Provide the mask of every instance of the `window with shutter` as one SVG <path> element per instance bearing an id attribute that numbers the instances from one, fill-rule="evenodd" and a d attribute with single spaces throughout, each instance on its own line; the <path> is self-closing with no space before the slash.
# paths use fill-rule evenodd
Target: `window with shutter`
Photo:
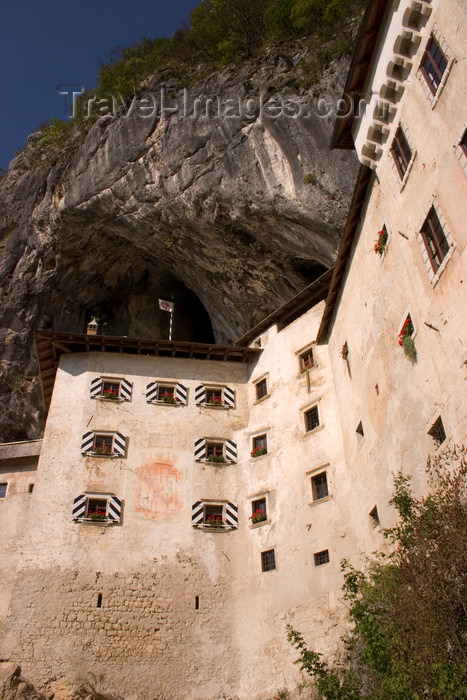
<path id="1" fill-rule="evenodd" d="M 126 450 L 126 438 L 120 432 L 107 432 L 91 431 L 83 434 L 81 445 L 81 453 L 92 456 L 107 457 L 117 456 L 124 457 Z"/>
<path id="2" fill-rule="evenodd" d="M 212 386 L 201 384 L 196 387 L 195 392 L 195 404 L 206 407 L 223 408 L 235 408 L 235 391 L 231 388 L 227 386 Z"/>
<path id="3" fill-rule="evenodd" d="M 152 403 L 172 405 L 187 405 L 187 391 L 186 387 L 178 383 L 152 382 L 146 386 L 146 400 L 148 403 Z"/>
<path id="4" fill-rule="evenodd" d="M 132 383 L 125 379 L 106 378 L 104 377 L 98 377 L 91 380 L 90 391 L 90 397 L 94 399 L 100 399 L 112 401 L 131 401 L 132 391 Z"/>
<path id="5" fill-rule="evenodd" d="M 98 523 L 104 523 L 117 524 L 121 523 L 122 504 L 121 500 L 113 494 L 97 493 L 87 493 L 79 495 L 75 498 L 73 504 L 72 519 L 79 521 L 86 521 Z"/>
<path id="6" fill-rule="evenodd" d="M 201 438 L 196 440 L 194 453 L 195 461 L 205 461 L 211 463 L 233 463 L 237 462 L 237 448 L 236 443 L 227 439 L 224 440 L 218 439 Z"/>
<path id="7" fill-rule="evenodd" d="M 227 529 L 236 529 L 238 526 L 238 509 L 237 504 L 225 501 L 221 501 L 215 502 L 199 500 L 192 505 L 192 527 L 207 528 L 221 531 Z"/>

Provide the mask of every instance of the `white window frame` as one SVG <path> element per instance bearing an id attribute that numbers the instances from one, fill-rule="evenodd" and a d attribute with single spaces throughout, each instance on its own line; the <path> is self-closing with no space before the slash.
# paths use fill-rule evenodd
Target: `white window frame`
<path id="1" fill-rule="evenodd" d="M 315 369 L 318 365 L 316 349 L 317 345 L 316 340 L 308 343 L 304 346 L 295 352 L 297 358 L 298 364 L 298 376 L 303 377 L 307 375 L 307 373 Z M 313 364 L 311 367 L 302 369 L 301 364 L 301 356 L 308 352 L 311 351 L 313 358 Z"/>
<path id="2" fill-rule="evenodd" d="M 401 118 L 399 122 L 395 126 L 394 130 L 392 134 L 392 138 L 388 139 L 389 146 L 388 155 L 390 159 L 393 171 L 400 186 L 400 191 L 402 192 L 412 169 L 417 153 L 416 149 L 404 120 Z M 403 131 L 404 136 L 411 150 L 411 157 L 403 176 L 402 178 L 399 172 L 392 152 L 392 146 L 399 128 Z"/>
<path id="3" fill-rule="evenodd" d="M 249 500 L 251 514 L 248 518 L 248 524 L 250 529 L 256 529 L 256 528 L 270 524 L 271 521 L 269 513 L 269 504 L 268 495 L 267 491 L 262 493 L 254 496 Z M 265 506 L 266 519 L 260 521 L 255 523 L 252 522 L 252 518 L 254 513 L 253 509 L 253 505 L 255 501 L 259 501 L 264 499 Z"/>
<path id="4" fill-rule="evenodd" d="M 267 372 L 253 380 L 254 389 L 255 391 L 254 404 L 260 403 L 266 399 L 270 397 L 270 390 L 269 373 Z M 259 398 L 257 396 L 257 385 L 264 381 L 266 382 L 266 394 Z"/>
<path id="5" fill-rule="evenodd" d="M 326 462 L 306 472 L 307 482 L 307 488 L 311 493 L 311 500 L 309 501 L 309 505 L 316 506 L 332 499 L 333 495 L 331 490 L 330 473 L 330 463 Z M 313 492 L 313 478 L 324 472 L 326 474 L 326 478 L 328 494 L 324 497 L 315 499 Z"/>
<path id="6" fill-rule="evenodd" d="M 445 85 L 450 73 L 454 60 L 454 56 L 453 54 L 436 24 L 432 28 L 432 29 L 427 39 L 420 57 L 420 62 L 417 71 L 417 75 L 423 90 L 431 105 L 431 108 L 434 109 L 443 91 Z M 447 60 L 447 64 L 436 93 L 433 94 L 425 77 L 421 69 L 423 57 L 427 48 L 429 42 L 432 37 L 434 38 Z"/>
<path id="7" fill-rule="evenodd" d="M 432 286 L 435 287 L 445 270 L 446 266 L 451 258 L 456 247 L 444 214 L 435 198 L 433 198 L 425 211 L 417 230 L 417 239 L 419 243 L 422 257 L 424 263 Z M 444 235 L 449 245 L 449 249 L 436 272 L 434 272 L 423 237 L 421 230 L 427 218 L 432 207 L 434 208 L 439 221 L 443 230 Z"/>
<path id="8" fill-rule="evenodd" d="M 195 402 L 197 406 L 218 410 L 229 410 L 235 408 L 236 392 L 225 384 L 204 383 L 195 388 Z M 210 391 L 220 392 L 221 396 L 221 403 L 218 404 L 214 403 L 210 403 L 207 399 L 207 393 Z M 229 397 L 231 403 L 226 402 L 226 398 L 225 393 L 227 389 L 232 393 L 232 397 Z M 199 399 L 201 387 L 203 387 L 204 393 L 204 399 L 200 401 Z"/>
<path id="9" fill-rule="evenodd" d="M 255 431 L 255 432 L 250 435 L 250 461 L 255 462 L 265 457 L 271 453 L 270 434 L 269 435 L 270 427 Z M 252 456 L 254 439 L 263 437 L 263 435 L 266 439 L 266 453 L 262 455 L 255 457 Z"/>

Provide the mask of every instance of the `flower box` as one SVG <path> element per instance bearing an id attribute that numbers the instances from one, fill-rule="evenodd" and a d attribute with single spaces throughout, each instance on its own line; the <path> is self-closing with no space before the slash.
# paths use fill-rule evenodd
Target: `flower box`
<path id="1" fill-rule="evenodd" d="M 267 448 L 265 447 L 256 447 L 258 448 L 254 448 L 251 452 L 251 457 L 254 458 L 267 454 Z"/>
<path id="2" fill-rule="evenodd" d="M 259 509 L 252 514 L 249 519 L 250 520 L 252 525 L 262 522 L 267 520 L 267 515 L 266 511 Z"/>

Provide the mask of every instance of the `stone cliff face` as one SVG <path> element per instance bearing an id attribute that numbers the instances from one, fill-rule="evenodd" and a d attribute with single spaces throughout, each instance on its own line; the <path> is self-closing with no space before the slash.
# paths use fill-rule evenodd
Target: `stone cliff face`
<path id="1" fill-rule="evenodd" d="M 347 64 L 335 62 L 328 67 L 321 82 L 301 94 L 302 106 L 290 103 L 280 116 L 280 101 L 294 92 L 286 86 L 292 63 L 284 58 L 265 58 L 262 62 L 212 75 L 182 91 L 169 78 L 150 88 L 146 103 L 135 101 L 131 115 L 127 106 L 118 113 L 100 117 L 93 125 L 80 149 L 64 162 L 53 165 L 39 164 L 34 134 L 0 182 L 0 305 L 1 400 L 0 440 L 32 438 L 40 434 L 41 400 L 34 349 L 34 330 L 39 328 L 82 333 L 91 314 L 99 315 L 102 333 L 167 339 L 168 314 L 158 310 L 158 295 L 175 298 L 174 339 L 230 343 L 333 264 L 356 172 L 356 163 L 351 155 L 328 151 L 328 141 L 334 117 L 332 107 L 340 93 Z M 144 107 L 156 103 L 157 115 L 143 118 Z M 160 89 L 171 111 L 160 116 Z"/>

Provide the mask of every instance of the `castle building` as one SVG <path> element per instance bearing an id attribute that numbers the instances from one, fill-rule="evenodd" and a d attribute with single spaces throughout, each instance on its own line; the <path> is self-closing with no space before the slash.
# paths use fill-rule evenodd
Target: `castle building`
<path id="1" fill-rule="evenodd" d="M 381 528 L 393 525 L 395 515 L 389 504 L 395 471 L 410 475 L 417 494 L 426 490 L 426 457 L 466 439 L 467 322 L 463 312 L 467 208 L 467 116 L 466 13 L 462 0 L 369 0 L 342 102 L 348 115 L 337 120 L 332 147 L 356 149 L 361 167 L 335 267 L 231 346 L 39 331 L 37 345 L 48 415 L 43 442 L 0 445 L 0 523 L 2 527 L 0 597 L 0 657 L 20 660 L 25 674 L 39 686 L 59 677 L 75 685 L 92 673 L 105 675 L 105 688 L 130 700 L 236 697 L 249 700 L 273 697 L 280 688 L 294 689 L 299 679 L 284 627 L 290 621 L 317 651 L 331 654 L 346 624 L 346 610 L 340 601 L 342 558 L 357 564 L 382 544 Z"/>

